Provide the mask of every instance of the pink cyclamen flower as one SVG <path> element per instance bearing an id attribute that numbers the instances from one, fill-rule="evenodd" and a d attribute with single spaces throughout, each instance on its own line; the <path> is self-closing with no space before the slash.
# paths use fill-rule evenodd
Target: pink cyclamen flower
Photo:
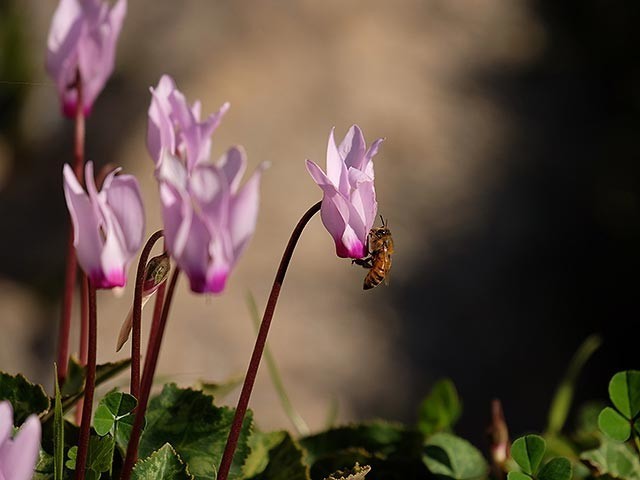
<path id="1" fill-rule="evenodd" d="M 98 192 L 94 179 L 93 162 L 87 162 L 85 169 L 85 178 L 88 194 L 79 183 L 69 165 L 65 165 L 63 171 L 65 197 L 74 228 L 74 244 L 80 265 L 96 288 L 109 288 L 125 286 L 126 281 L 126 272 L 131 261 L 142 244 L 145 230 L 145 216 L 137 180 L 131 175 L 116 175 L 121 169 L 114 170 L 105 177 L 101 191 Z"/>
<path id="2" fill-rule="evenodd" d="M 344 258 L 360 259 L 367 255 L 367 239 L 369 231 L 372 227 L 377 213 L 377 204 L 374 183 L 374 170 L 372 158 L 376 155 L 380 144 L 384 139 L 377 139 L 367 150 L 362 130 L 354 124 L 338 147 L 334 138 L 334 128 L 330 133 L 327 150 L 327 170 L 325 174 L 319 166 L 310 160 L 306 161 L 307 169 L 314 180 L 323 191 L 321 217 L 324 225 L 335 241 L 337 256 Z"/>
<path id="3" fill-rule="evenodd" d="M 192 291 L 199 293 L 219 293 L 223 291 L 229 274 L 247 245 L 255 230 L 259 206 L 259 193 L 261 173 L 268 165 L 263 162 L 245 184 L 240 188 L 241 179 L 246 169 L 246 157 L 242 147 L 233 147 L 215 164 L 199 164 L 189 172 L 178 157 L 166 153 L 162 161 L 165 165 L 157 174 L 159 182 L 165 238 L 168 251 L 188 277 Z"/>
<path id="4" fill-rule="evenodd" d="M 199 293 L 219 293 L 223 291 L 229 274 L 251 238 L 255 229 L 259 206 L 259 192 L 261 175 L 266 166 L 264 162 L 241 188 L 240 184 L 247 164 L 243 147 L 233 147 L 215 164 L 210 163 L 211 136 L 229 107 L 228 103 L 201 122 L 201 104 L 197 100 L 191 107 L 170 76 L 164 74 L 155 89 L 151 88 L 152 98 L 148 114 L 147 148 L 155 164 L 155 173 L 159 184 L 166 245 L 169 252 L 189 278 L 192 291 Z"/>
<path id="5" fill-rule="evenodd" d="M 13 410 L 11 404 L 7 401 L 2 401 L 0 405 L 0 480 L 30 480 L 33 475 L 40 448 L 41 432 L 41 425 L 36 415 L 30 415 L 15 436 L 12 439 L 13 421 Z"/>
<path id="6" fill-rule="evenodd" d="M 198 100 L 190 107 L 185 97 L 176 87 L 174 80 L 169 75 L 163 75 L 155 89 L 151 87 L 152 99 L 148 114 L 147 148 L 155 163 L 156 169 L 160 168 L 163 157 L 163 150 L 182 159 L 190 172 L 199 163 L 209 161 L 211 146 L 211 136 L 220 123 L 222 118 L 229 108 L 229 103 L 223 104 L 219 111 L 212 114 L 204 121 L 200 122 L 201 104 Z"/>
<path id="7" fill-rule="evenodd" d="M 89 114 L 95 100 L 105 85 L 114 68 L 116 44 L 127 11 L 127 0 L 118 0 L 111 9 L 108 2 L 104 0 L 61 0 L 52 20 L 48 38 L 46 64 L 47 70 L 56 83 L 64 114 L 71 117 L 75 115 L 77 107 L 77 90 L 75 85 L 78 73 L 81 81 L 84 114 Z"/>

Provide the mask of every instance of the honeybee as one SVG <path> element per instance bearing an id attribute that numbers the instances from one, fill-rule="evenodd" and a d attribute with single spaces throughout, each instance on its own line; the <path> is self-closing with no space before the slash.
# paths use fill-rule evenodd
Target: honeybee
<path id="1" fill-rule="evenodd" d="M 384 280 L 388 285 L 388 277 L 392 262 L 391 256 L 394 252 L 393 238 L 386 222 L 381 215 L 382 226 L 371 229 L 368 235 L 368 252 L 366 258 L 353 260 L 353 263 L 369 269 L 363 283 L 363 289 L 366 290 L 373 288 L 378 285 Z"/>

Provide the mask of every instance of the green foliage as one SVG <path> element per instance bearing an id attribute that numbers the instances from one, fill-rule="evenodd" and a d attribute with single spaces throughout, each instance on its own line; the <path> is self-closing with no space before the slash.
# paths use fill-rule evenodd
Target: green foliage
<path id="1" fill-rule="evenodd" d="M 546 443 L 544 439 L 537 435 L 529 435 L 519 438 L 512 443 L 511 452 L 512 457 L 524 472 L 529 475 L 534 475 L 536 474 L 545 452 L 546 448 Z"/>
<path id="2" fill-rule="evenodd" d="M 14 375 L 0 372 L 0 401 L 7 400 L 11 403 L 14 411 L 14 421 L 16 426 L 21 425 L 30 414 L 40 414 L 48 410 L 50 405 L 49 399 L 41 386 L 29 382 L 22 374 Z"/>
<path id="3" fill-rule="evenodd" d="M 54 480 L 55 471 L 54 460 L 53 456 L 49 454 L 42 450 L 40 450 L 38 460 L 37 458 L 34 474 L 32 480 Z"/>
<path id="4" fill-rule="evenodd" d="M 609 385 L 609 392 L 610 400 L 616 408 L 606 407 L 600 413 L 598 419 L 598 425 L 601 431 L 611 439 L 617 441 L 622 442 L 626 441 L 633 435 L 637 437 L 640 433 L 640 429 L 637 424 L 637 417 L 640 412 L 640 371 L 630 370 L 616 373 L 612 378 Z"/>
<path id="5" fill-rule="evenodd" d="M 436 382 L 428 396 L 423 401 L 420 407 L 419 412 L 418 428 L 427 436 L 440 431 L 449 431 L 455 424 L 459 418 L 462 412 L 462 405 L 454 384 L 450 379 L 443 379 Z"/>
<path id="6" fill-rule="evenodd" d="M 488 473 L 488 465 L 481 453 L 475 447 L 465 440 L 448 433 L 437 433 L 429 438 L 425 445 L 423 459 L 427 467 L 431 473 L 444 476 L 458 480 L 475 479 L 481 479 L 486 477 Z"/>
<path id="7" fill-rule="evenodd" d="M 258 480 L 310 480 L 310 476 L 309 467 L 305 464 L 303 451 L 298 443 L 286 432 L 279 432 L 280 440 L 268 450 L 268 460 L 264 469 L 257 475 L 251 478 Z M 272 444 L 275 437 L 271 437 Z"/>
<path id="8" fill-rule="evenodd" d="M 576 383 L 579 375 L 586 363 L 596 350 L 600 347 L 602 340 L 599 335 L 590 335 L 582 344 L 578 350 L 574 355 L 571 361 L 564 378 L 559 385 L 550 406 L 547 429 L 547 433 L 553 435 L 559 433 L 565 425 L 573 399 Z"/>
<path id="9" fill-rule="evenodd" d="M 398 424 L 381 421 L 372 421 L 367 423 L 351 425 L 335 428 L 301 439 L 300 444 L 306 452 L 305 461 L 311 468 L 311 479 L 322 479 L 341 469 L 356 463 L 370 465 L 376 477 L 392 480 L 402 480 L 412 478 L 424 478 L 428 473 L 422 460 L 424 436 L 419 432 Z"/>
<path id="10" fill-rule="evenodd" d="M 361 467 L 357 462 L 354 467 L 350 469 L 344 470 L 340 470 L 335 472 L 324 480 L 363 480 L 367 474 L 371 471 L 371 467 L 367 465 Z"/>
<path id="11" fill-rule="evenodd" d="M 137 400 L 132 395 L 115 391 L 107 394 L 100 402 L 94 413 L 94 429 L 98 435 L 103 436 L 109 433 L 114 437 L 118 446 L 125 452 L 129 440 L 135 416 L 132 412 L 137 405 Z"/>
<path id="12" fill-rule="evenodd" d="M 89 448 L 87 457 L 86 472 L 86 480 L 95 480 L 99 479 L 102 473 L 111 471 L 113 460 L 113 456 L 115 445 L 114 439 L 109 435 L 102 437 L 91 435 L 89 443 Z M 64 465 L 70 470 L 75 470 L 76 466 L 77 446 L 73 446 L 68 453 L 68 459 Z"/>
<path id="13" fill-rule="evenodd" d="M 581 459 L 587 462 L 598 476 L 605 475 L 626 480 L 640 480 L 640 462 L 636 453 L 625 443 L 621 443 L 605 439 L 599 448 L 582 453 Z"/>
<path id="14" fill-rule="evenodd" d="M 195 477 L 189 474 L 187 468 L 179 456 L 171 446 L 167 443 L 158 450 L 145 459 L 137 462 L 132 473 L 132 480 L 155 480 L 159 479 L 166 480 L 190 480 Z"/>
<path id="15" fill-rule="evenodd" d="M 161 394 L 151 399 L 147 411 L 147 425 L 142 436 L 139 450 L 140 458 L 148 457 L 166 443 L 170 443 L 183 461 L 187 464 L 189 472 L 197 479 L 215 479 L 216 475 L 215 469 L 220 463 L 234 414 L 232 409 L 214 406 L 212 397 L 195 390 L 178 388 L 175 384 L 167 384 Z M 230 474 L 229 479 L 242 479 L 242 466 L 249 453 L 248 439 L 251 431 L 252 416 L 250 412 L 245 419 Z"/>
<path id="16" fill-rule="evenodd" d="M 511 471 L 508 475 L 508 480 L 571 480 L 573 473 L 573 469 L 571 463 L 567 458 L 561 457 L 556 457 L 552 459 L 540 468 L 540 466 L 547 450 L 547 445 L 544 439 L 537 435 L 527 435 L 514 441 L 511 448 L 511 455 L 513 459 L 523 471 Z M 556 449 L 561 448 L 570 452 L 570 447 L 564 442 L 558 443 L 560 437 L 556 436 L 551 436 L 554 445 Z"/>

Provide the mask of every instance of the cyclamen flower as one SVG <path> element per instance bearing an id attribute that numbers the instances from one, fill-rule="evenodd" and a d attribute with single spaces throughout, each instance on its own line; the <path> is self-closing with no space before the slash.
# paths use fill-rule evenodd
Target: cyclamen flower
<path id="1" fill-rule="evenodd" d="M 47 47 L 46 68 L 56 83 L 64 115 L 71 117 L 75 115 L 77 107 L 77 90 L 75 86 L 78 74 L 81 81 L 83 110 L 85 115 L 90 113 L 93 104 L 114 69 L 116 44 L 127 11 L 127 0 L 118 0 L 111 9 L 108 2 L 103 0 L 61 0 L 53 16 L 48 38 Z"/>
<path id="2" fill-rule="evenodd" d="M 188 277 L 192 291 L 199 293 L 219 293 L 223 291 L 229 274 L 247 245 L 255 229 L 259 206 L 259 191 L 261 174 L 268 164 L 262 163 L 245 184 L 240 188 L 240 183 L 246 167 L 246 157 L 241 147 L 233 147 L 215 164 L 197 164 L 190 173 L 178 157 L 166 153 L 162 161 L 165 165 L 158 174 L 165 238 L 168 251 Z"/>
<path id="3" fill-rule="evenodd" d="M 259 193 L 261 173 L 268 165 L 263 162 L 245 184 L 239 187 L 246 168 L 246 156 L 242 147 L 233 147 L 215 164 L 210 163 L 211 136 L 229 107 L 228 102 L 204 121 L 200 121 L 201 105 L 197 100 L 190 108 L 185 97 L 177 88 L 172 78 L 164 74 L 155 89 L 151 89 L 152 97 L 149 112 L 147 146 L 156 166 L 155 173 L 159 184 L 166 245 L 169 252 L 189 278 L 192 291 L 199 293 L 219 293 L 223 291 L 228 277 L 254 232 L 259 208 Z"/>
<path id="4" fill-rule="evenodd" d="M 229 108 L 229 103 L 223 104 L 219 111 L 210 115 L 206 120 L 200 122 L 201 108 L 201 103 L 197 100 L 190 108 L 185 97 L 176 87 L 174 80 L 169 75 L 163 75 L 155 89 L 151 88 L 152 99 L 148 114 L 149 118 L 147 138 L 147 144 L 148 150 L 153 159 L 157 169 L 161 167 L 163 151 L 180 158 L 184 161 L 189 172 L 196 164 L 209 161 L 211 146 L 211 136 L 220 123 L 222 118 Z"/>
<path id="5" fill-rule="evenodd" d="M 130 263 L 144 240 L 145 224 L 145 216 L 137 180 L 131 175 L 116 175 L 121 169 L 114 170 L 105 177 L 101 192 L 95 186 L 93 163 L 89 161 L 85 167 L 85 182 L 87 186 L 88 194 L 79 183 L 69 165 L 64 165 L 64 192 L 74 229 L 74 244 L 80 265 L 96 288 L 109 288 L 125 286 L 126 281 L 126 273 Z"/>
<path id="6" fill-rule="evenodd" d="M 32 478 L 39 453 L 41 436 L 41 425 L 36 415 L 30 415 L 15 436 L 11 438 L 13 427 L 13 410 L 11 404 L 7 401 L 2 401 L 0 405 L 0 480 L 28 480 Z"/>
<path id="7" fill-rule="evenodd" d="M 338 147 L 334 138 L 334 128 L 330 133 L 327 150 L 327 168 L 326 175 L 316 163 L 306 160 L 307 170 L 323 192 L 321 211 L 321 217 L 324 225 L 335 241 L 336 253 L 339 257 L 358 259 L 365 257 L 367 253 L 367 237 L 376 217 L 377 207 L 374 179 L 373 157 L 377 154 L 379 146 L 384 139 L 377 139 L 367 150 L 362 130 L 354 124 Z"/>

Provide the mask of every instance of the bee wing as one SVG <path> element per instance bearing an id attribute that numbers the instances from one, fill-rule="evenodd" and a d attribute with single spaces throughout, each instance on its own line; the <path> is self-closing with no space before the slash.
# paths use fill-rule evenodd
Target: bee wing
<path id="1" fill-rule="evenodd" d="M 388 251 L 388 247 L 385 243 L 384 250 L 384 255 L 383 266 L 385 274 L 384 281 L 385 285 L 388 286 L 390 282 L 390 271 L 392 262 L 390 253 Z"/>

